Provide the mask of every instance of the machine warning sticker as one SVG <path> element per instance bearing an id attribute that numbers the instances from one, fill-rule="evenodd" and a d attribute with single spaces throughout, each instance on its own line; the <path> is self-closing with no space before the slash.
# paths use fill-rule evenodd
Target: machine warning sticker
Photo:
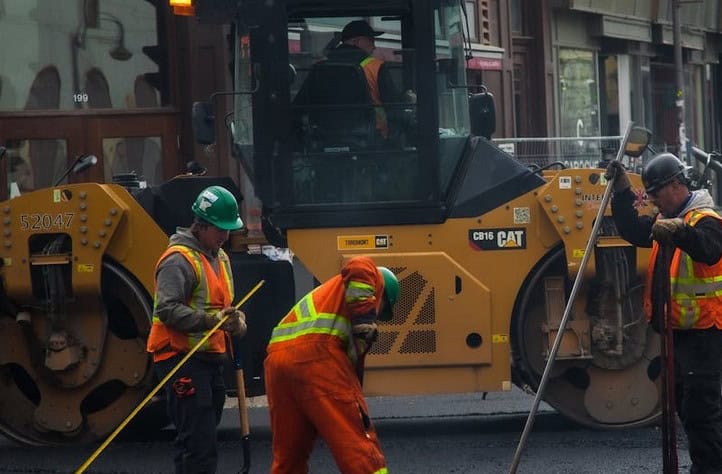
<path id="1" fill-rule="evenodd" d="M 94 272 L 95 268 L 94 269 L 94 264 L 77 264 L 77 272 L 80 273 L 90 273 Z"/>
<path id="2" fill-rule="evenodd" d="M 53 192 L 53 202 L 55 203 L 64 202 L 68 202 L 73 194 L 68 190 L 54 189 Z"/>
<path id="3" fill-rule="evenodd" d="M 469 243 L 473 250 L 513 250 L 526 248 L 526 228 L 498 228 L 494 229 L 470 229 L 468 233 Z"/>
<path id="4" fill-rule="evenodd" d="M 572 180 L 571 176 L 560 176 L 559 179 L 559 189 L 571 189 L 572 187 Z"/>
<path id="5" fill-rule="evenodd" d="M 389 246 L 389 235 L 352 235 L 350 236 L 337 236 L 337 244 L 338 250 L 359 250 L 382 249 L 387 249 Z"/>

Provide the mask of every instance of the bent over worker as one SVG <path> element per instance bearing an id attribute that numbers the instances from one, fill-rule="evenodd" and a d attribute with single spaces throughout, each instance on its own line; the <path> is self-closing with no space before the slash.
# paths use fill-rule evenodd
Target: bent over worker
<path id="1" fill-rule="evenodd" d="M 246 331 L 245 315 L 232 306 L 234 295 L 233 280 L 229 258 L 221 247 L 228 238 L 229 232 L 242 227 L 236 199 L 226 188 L 211 185 L 200 193 L 192 206 L 194 221 L 189 228 L 178 228 L 170 238 L 168 249 L 160 256 L 156 269 L 156 285 L 153 322 L 146 349 L 153 354 L 154 365 L 158 378 L 164 378 L 194 346 L 227 314 L 228 319 L 178 371 L 165 388 L 168 412 L 177 430 L 175 464 L 175 473 L 215 473 L 217 464 L 216 427 L 221 418 L 225 397 L 222 369 L 227 350 L 225 333 L 244 335 Z"/>
<path id="2" fill-rule="evenodd" d="M 388 472 L 375 429 L 370 420 L 360 384 L 364 358 L 377 335 L 377 320 L 391 320 L 392 308 L 398 297 L 399 285 L 395 275 L 385 267 L 377 267 L 369 257 L 354 257 L 345 264 L 340 273 L 313 290 L 301 299 L 273 330 L 265 363 L 265 382 L 271 419 L 273 460 L 271 472 L 275 474 L 308 474 L 308 460 L 317 436 L 323 438 L 331 451 L 339 470 L 345 474 L 380 474 Z"/>
<path id="3" fill-rule="evenodd" d="M 634 206 L 635 195 L 622 165 L 617 160 L 608 166 L 607 177 L 616 176 L 612 206 L 613 218 L 623 238 L 635 245 L 652 248 L 648 269 L 644 301 L 645 314 L 658 332 L 664 330 L 663 322 L 652 320 L 653 303 L 668 296 L 651 291 L 659 286 L 660 278 L 669 277 L 671 293 L 671 321 L 673 332 L 676 410 L 686 432 L 693 474 L 710 473 L 722 473 L 722 398 L 720 394 L 722 379 L 722 243 L 722 218 L 713 209 L 714 203 L 707 189 L 690 192 L 688 187 L 687 168 L 677 157 L 669 153 L 662 153 L 651 159 L 643 169 L 642 179 L 647 195 L 660 212 L 655 216 L 640 216 Z M 660 245 L 672 246 L 674 250 L 669 269 L 663 268 L 660 249 Z"/>

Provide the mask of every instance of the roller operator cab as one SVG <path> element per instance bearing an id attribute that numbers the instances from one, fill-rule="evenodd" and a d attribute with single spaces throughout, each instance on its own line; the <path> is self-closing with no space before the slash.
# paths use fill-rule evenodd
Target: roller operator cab
<path id="1" fill-rule="evenodd" d="M 275 243 L 288 246 L 320 282 L 336 273 L 344 260 L 363 253 L 396 272 L 402 289 L 393 320 L 380 324 L 380 335 L 368 359 L 364 388 L 370 396 L 511 390 L 512 384 L 534 390 L 538 384 L 585 250 L 607 183 L 601 169 L 533 170 L 501 151 L 486 138 L 493 132 L 493 104 L 465 84 L 465 13 L 459 0 L 294 0 L 241 2 L 239 10 L 227 9 L 228 2 L 197 1 L 193 1 L 198 18 L 232 21 L 235 38 L 233 111 L 225 119 L 234 155 L 241 160 L 262 202 L 266 236 Z M 641 295 L 648 254 L 620 239 L 607 209 L 577 296 L 544 399 L 565 415 L 588 426 L 616 428 L 640 425 L 654 420 L 660 412 L 658 339 L 642 317 Z M 358 61 L 337 61 L 336 50 L 344 25 L 361 18 L 382 35 L 376 37 L 374 56 L 384 58 L 397 94 L 375 102 Z M 196 137 L 205 142 L 213 141 L 209 104 L 196 104 Z M 650 137 L 636 130 L 623 145 L 630 155 L 639 156 Z M 641 213 L 653 212 L 637 175 L 631 177 Z"/>

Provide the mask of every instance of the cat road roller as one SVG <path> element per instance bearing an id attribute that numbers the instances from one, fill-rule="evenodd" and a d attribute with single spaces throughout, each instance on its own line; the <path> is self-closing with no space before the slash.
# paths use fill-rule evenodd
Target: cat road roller
<path id="1" fill-rule="evenodd" d="M 220 90 L 210 102 L 193 105 L 194 133 L 201 144 L 225 139 L 250 179 L 261 207 L 264 236 L 277 247 L 288 247 L 319 282 L 333 276 L 352 255 L 368 255 L 397 274 L 402 289 L 393 320 L 380 324 L 380 334 L 367 360 L 364 388 L 369 396 L 508 391 L 514 384 L 533 391 L 537 388 L 607 185 L 601 168 L 576 169 L 523 163 L 493 145 L 494 103 L 489 93 L 466 84 L 467 39 L 463 0 L 193 0 L 194 21 L 212 22 L 231 34 L 233 94 Z M 0 203 L 3 230 L 0 308 L 0 430 L 13 439 L 32 444 L 70 444 L 96 441 L 111 432 L 154 386 L 149 357 L 144 350 L 152 309 L 153 266 L 166 244 L 168 231 L 161 223 L 170 213 L 189 208 L 197 192 L 174 179 L 177 195 L 151 190 L 150 202 L 120 186 L 85 183 L 40 190 Z M 643 320 L 641 304 L 648 250 L 634 248 L 619 237 L 609 211 L 605 212 L 543 399 L 567 417 L 592 428 L 624 428 L 652 422 L 660 415 L 659 339 Z M 285 261 L 282 270 L 237 253 L 236 294 L 243 294 L 262 278 L 268 281 L 246 309 L 250 330 L 244 341 L 246 386 L 250 396 L 263 393 L 262 360 L 272 326 L 293 305 L 293 278 Z M 328 60 L 345 24 L 363 18 L 379 33 L 375 45 L 398 92 L 380 104 L 372 98 L 360 62 Z M 637 175 L 631 175 L 639 212 L 653 213 Z M 643 152 L 645 142 L 619 144 L 633 156 Z M 153 405 L 136 420 L 153 424 Z M 221 116 L 226 127 L 217 137 L 215 123 Z M 179 215 L 172 225 L 191 222 Z"/>
<path id="2" fill-rule="evenodd" d="M 368 395 L 409 395 L 510 390 L 513 384 L 534 391 L 538 385 L 577 274 L 583 270 L 584 281 L 573 304 L 544 400 L 568 417 L 592 428 L 626 428 L 651 422 L 660 415 L 660 378 L 659 339 L 643 319 L 642 308 L 643 279 L 649 254 L 620 239 L 608 209 L 603 214 L 587 268 L 579 269 L 607 184 L 603 168 L 567 169 L 558 163 L 528 165 L 503 152 L 489 140 L 495 129 L 495 107 L 490 93 L 466 83 L 469 38 L 463 0 L 278 0 L 273 2 L 193 0 L 194 21 L 215 23 L 231 32 L 234 91 L 214 94 L 209 102 L 194 104 L 194 133 L 200 144 L 216 141 L 214 117 L 224 117 L 225 130 L 218 139 L 227 140 L 252 182 L 261 204 L 265 236 L 278 246 L 288 246 L 319 282 L 336 274 L 345 260 L 356 255 L 368 255 L 397 274 L 402 289 L 393 320 L 380 324 L 380 334 L 367 360 L 363 387 Z M 343 46 L 345 24 L 363 19 L 373 31 L 374 41 L 353 41 L 363 52 Z M 642 155 L 650 138 L 647 132 L 635 129 L 620 146 L 629 158 Z M 639 213 L 653 213 L 637 174 L 632 177 Z M 374 57 L 385 59 L 382 65 L 367 57 L 369 42 L 375 46 Z M 395 87 L 380 79 L 385 73 Z"/>

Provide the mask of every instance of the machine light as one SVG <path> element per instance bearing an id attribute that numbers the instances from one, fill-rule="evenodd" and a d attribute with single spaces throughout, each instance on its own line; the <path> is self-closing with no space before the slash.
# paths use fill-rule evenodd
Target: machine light
<path id="1" fill-rule="evenodd" d="M 172 8 L 175 15 L 188 16 L 195 16 L 195 9 L 193 5 L 193 0 L 169 0 L 169 4 Z"/>

